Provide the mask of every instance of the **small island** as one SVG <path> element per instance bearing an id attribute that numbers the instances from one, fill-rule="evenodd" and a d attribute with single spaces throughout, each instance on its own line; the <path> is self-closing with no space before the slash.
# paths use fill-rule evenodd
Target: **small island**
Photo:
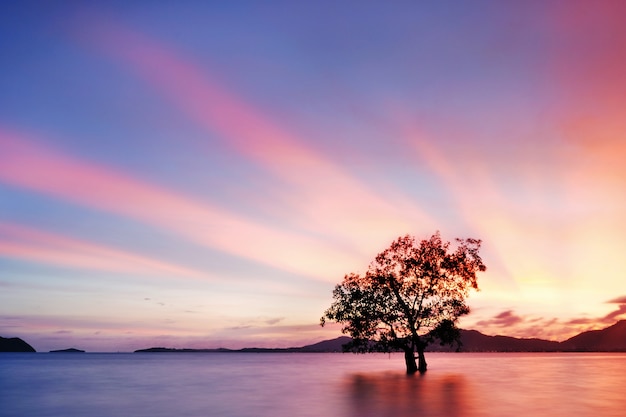
<path id="1" fill-rule="evenodd" d="M 69 349 L 53 350 L 49 351 L 49 353 L 85 353 L 85 351 L 83 350 L 78 349 L 74 348 L 67 348 Z"/>

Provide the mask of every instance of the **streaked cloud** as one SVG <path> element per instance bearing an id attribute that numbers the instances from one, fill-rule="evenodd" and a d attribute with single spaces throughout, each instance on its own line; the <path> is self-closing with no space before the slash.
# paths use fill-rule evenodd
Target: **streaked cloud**
<path id="1" fill-rule="evenodd" d="M 312 141 L 300 137 L 269 118 L 261 110 L 227 89 L 224 83 L 212 74 L 207 65 L 199 66 L 172 47 L 115 22 L 95 19 L 86 27 L 81 27 L 81 41 L 85 41 L 85 35 L 105 53 L 116 59 L 173 102 L 186 115 L 209 134 L 217 134 L 222 141 L 238 153 L 277 177 L 282 184 L 283 192 L 276 190 L 287 209 L 283 211 L 283 221 L 291 221 L 301 229 L 328 237 L 344 247 L 362 254 L 378 249 L 379 242 L 391 240 L 398 235 L 415 229 L 415 224 L 434 225 L 433 218 L 414 201 L 395 192 L 393 202 L 379 194 L 362 181 L 352 175 L 312 145 Z M 366 227 L 368 236 L 364 239 L 354 239 L 361 234 Z M 204 152 L 213 152 L 207 147 Z"/>
<path id="2" fill-rule="evenodd" d="M 523 321 L 524 319 L 518 315 L 514 314 L 512 310 L 508 310 L 498 314 L 491 319 L 487 320 L 478 321 L 476 324 L 480 326 L 490 326 L 505 327 L 512 326 Z"/>
<path id="3" fill-rule="evenodd" d="M 519 314 L 512 310 L 506 310 L 486 319 L 480 320 L 475 323 L 478 329 L 486 334 L 493 335 L 502 335 L 525 338 L 541 338 L 550 340 L 563 341 L 584 331 L 601 329 L 611 325 L 620 320 L 626 319 L 626 303 L 618 305 L 618 308 L 603 316 L 597 317 L 577 317 L 569 319 L 564 319 L 556 317 L 543 317 L 530 314 Z"/>
<path id="4" fill-rule="evenodd" d="M 328 244 L 304 236 L 278 230 L 236 215 L 206 202 L 197 200 L 135 178 L 118 170 L 78 159 L 44 147 L 22 134 L 16 134 L 0 128 L 0 145 L 4 149 L 0 156 L 0 182 L 40 192 L 83 205 L 127 217 L 174 232 L 196 243 L 278 268 L 322 279 L 341 275 L 340 265 L 355 265 L 344 253 Z"/>
<path id="5" fill-rule="evenodd" d="M 608 301 L 607 302 L 607 303 L 614 304 L 626 304 L 626 296 L 622 296 L 615 298 Z"/>
<path id="6" fill-rule="evenodd" d="M 210 279 L 209 275 L 201 271 L 197 271 L 183 266 L 171 264 L 134 253 L 88 242 L 15 224 L 0 223 L 0 256 L 69 267 L 105 271 L 144 274 L 154 274 L 171 277 L 181 277 L 201 279 Z"/>

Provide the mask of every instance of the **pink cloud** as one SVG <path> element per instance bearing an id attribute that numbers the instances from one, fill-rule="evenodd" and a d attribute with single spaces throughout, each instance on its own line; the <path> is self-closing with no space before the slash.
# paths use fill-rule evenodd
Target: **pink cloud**
<path id="1" fill-rule="evenodd" d="M 175 276 L 195 278 L 210 278 L 207 274 L 181 266 L 164 262 L 130 252 L 42 231 L 14 224 L 0 223 L 0 256 L 4 256 L 58 265 L 96 270 L 149 274 L 154 273 Z"/>
<path id="2" fill-rule="evenodd" d="M 563 340 L 577 333 L 578 326 L 576 326 L 571 323 L 564 323 L 555 318 L 535 317 L 520 315 L 512 310 L 506 310 L 489 318 L 477 321 L 471 328 L 490 335 L 500 335 L 524 338 L 541 338 L 549 340 Z"/>
<path id="3" fill-rule="evenodd" d="M 226 211 L 218 207 L 138 179 L 119 171 L 65 155 L 38 145 L 30 138 L 0 128 L 0 182 L 40 192 L 86 206 L 135 219 L 148 224 L 172 231 L 196 243 L 282 269 L 311 276 L 329 278 L 339 276 L 344 268 L 357 263 L 343 252 L 330 244 L 268 227 Z"/>
<path id="4" fill-rule="evenodd" d="M 394 193 L 392 202 L 372 191 L 367 185 L 350 175 L 332 160 L 308 145 L 306 141 L 274 122 L 259 110 L 231 92 L 205 68 L 197 65 L 177 54 L 175 50 L 119 24 L 94 19 L 88 28 L 81 31 L 81 40 L 90 39 L 90 46 L 96 45 L 100 50 L 132 69 L 174 103 L 193 121 L 208 132 L 217 134 L 232 149 L 277 176 L 288 191 L 274 191 L 280 194 L 280 199 L 287 207 L 281 220 L 294 222 L 300 228 L 317 234 L 321 230 L 344 247 L 358 254 L 370 253 L 385 242 L 412 230 L 415 224 L 426 225 L 431 228 L 434 223 L 430 215 L 412 201 L 399 193 Z M 367 228 L 367 239 L 354 239 L 364 231 Z"/>
<path id="5" fill-rule="evenodd" d="M 584 331 L 600 329 L 613 324 L 617 321 L 626 318 L 626 303 L 619 305 L 617 309 L 602 317 L 578 317 L 566 320 L 562 320 L 557 318 L 535 317 L 528 315 L 520 315 L 511 310 L 504 311 L 489 318 L 477 321 L 472 328 L 488 334 L 493 334 L 526 338 L 539 338 L 562 341 Z"/>
<path id="6" fill-rule="evenodd" d="M 479 326 L 490 326 L 505 327 L 512 326 L 521 322 L 525 320 L 518 315 L 514 314 L 512 310 L 508 310 L 500 313 L 492 318 L 488 320 L 483 320 L 476 323 Z"/>
<path id="7" fill-rule="evenodd" d="M 625 318 L 622 316 L 626 315 L 626 302 L 625 304 L 621 304 L 617 309 L 611 312 L 604 317 L 603 317 L 601 321 L 605 323 L 613 323 L 620 319 Z"/>

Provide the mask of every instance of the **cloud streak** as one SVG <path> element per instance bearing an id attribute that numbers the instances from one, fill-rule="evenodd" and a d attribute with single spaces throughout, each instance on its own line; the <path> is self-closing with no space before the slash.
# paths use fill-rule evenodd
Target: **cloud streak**
<path id="1" fill-rule="evenodd" d="M 74 158 L 43 147 L 23 134 L 16 134 L 0 127 L 0 146 L 4 150 L 0 155 L 0 181 L 11 185 L 33 190 L 82 205 L 131 218 L 175 233 L 191 241 L 204 246 L 284 270 L 318 278 L 337 277 L 342 271 L 336 267 L 353 265 L 356 263 L 336 248 L 309 238 L 267 227 L 214 206 L 135 178 L 120 171 Z"/>
<path id="2" fill-rule="evenodd" d="M 600 329 L 611 325 L 620 320 L 626 319 L 626 302 L 622 303 L 624 297 L 615 299 L 619 305 L 616 309 L 601 317 L 579 317 L 563 320 L 555 317 L 551 318 L 517 314 L 514 310 L 505 310 L 489 318 L 477 321 L 474 328 L 487 334 L 494 334 L 526 338 L 542 338 L 553 340 L 562 341 L 584 331 Z"/>
<path id="3" fill-rule="evenodd" d="M 69 267 L 103 271 L 146 274 L 158 274 L 168 276 L 205 279 L 211 278 L 205 273 L 177 265 L 157 260 L 130 252 L 67 237 L 15 224 L 0 223 L 0 256 Z"/>
<path id="4" fill-rule="evenodd" d="M 178 54 L 171 48 L 117 23 L 95 19 L 88 29 L 82 29 L 81 36 L 86 34 L 99 49 L 135 71 L 140 77 L 173 102 L 186 115 L 209 134 L 217 134 L 222 141 L 238 153 L 277 177 L 289 191 L 280 194 L 280 200 L 288 205 L 283 222 L 289 218 L 301 229 L 318 234 L 322 233 L 360 254 L 369 253 L 383 242 L 414 229 L 414 224 L 433 224 L 431 216 L 414 202 L 396 193 L 393 203 L 370 190 L 368 186 L 346 172 L 329 158 L 308 145 L 306 141 L 272 121 L 256 108 L 231 92 L 205 68 L 201 68 Z M 363 233 L 367 227 L 367 239 L 353 239 Z M 296 212 L 298 217 L 289 216 Z"/>
<path id="5" fill-rule="evenodd" d="M 626 304 L 626 296 L 622 296 L 615 298 L 608 301 L 607 302 L 607 303 L 612 304 Z"/>
<path id="6" fill-rule="evenodd" d="M 488 320 L 483 320 L 476 323 L 479 326 L 490 326 L 505 327 L 512 326 L 521 322 L 524 320 L 523 318 L 515 314 L 514 314 L 512 310 L 508 310 L 500 313 Z"/>

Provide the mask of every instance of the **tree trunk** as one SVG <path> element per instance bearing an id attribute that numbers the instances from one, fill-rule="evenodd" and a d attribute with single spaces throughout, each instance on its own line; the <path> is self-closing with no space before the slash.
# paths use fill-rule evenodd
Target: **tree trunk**
<path id="1" fill-rule="evenodd" d="M 405 360 L 407 372 L 407 374 L 413 374 L 417 372 L 418 370 L 414 353 L 415 352 L 411 349 L 405 349 Z M 425 365 L 425 360 L 424 363 Z"/>
<path id="2" fill-rule="evenodd" d="M 427 364 L 425 359 L 424 350 L 422 349 L 418 349 L 419 367 L 419 369 L 418 367 L 420 373 L 425 373 L 427 369 Z M 415 364 L 415 360 L 413 360 L 414 365 Z"/>

